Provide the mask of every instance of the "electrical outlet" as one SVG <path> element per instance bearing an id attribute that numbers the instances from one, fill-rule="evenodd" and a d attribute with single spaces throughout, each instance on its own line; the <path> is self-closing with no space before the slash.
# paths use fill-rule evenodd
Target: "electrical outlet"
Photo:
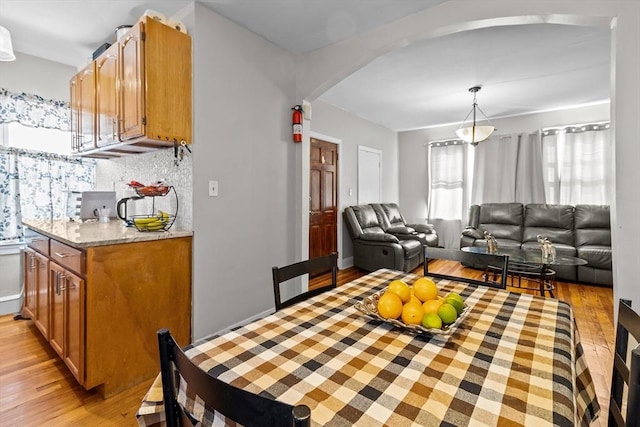
<path id="1" fill-rule="evenodd" d="M 218 195 L 218 181 L 212 180 L 210 180 L 209 183 L 209 196 L 212 197 L 217 197 Z"/>

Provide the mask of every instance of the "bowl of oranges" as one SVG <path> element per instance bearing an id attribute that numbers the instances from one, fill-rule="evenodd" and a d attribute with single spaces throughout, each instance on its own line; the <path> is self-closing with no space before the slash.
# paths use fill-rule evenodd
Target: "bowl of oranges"
<path id="1" fill-rule="evenodd" d="M 428 277 L 419 277 L 411 285 L 401 280 L 392 280 L 385 289 L 365 298 L 355 304 L 355 308 L 364 314 L 373 318 L 413 332 L 437 334 L 449 334 L 462 320 L 468 312 L 468 307 L 463 298 L 457 292 L 450 292 L 444 295 L 440 295 L 440 291 L 435 282 Z"/>

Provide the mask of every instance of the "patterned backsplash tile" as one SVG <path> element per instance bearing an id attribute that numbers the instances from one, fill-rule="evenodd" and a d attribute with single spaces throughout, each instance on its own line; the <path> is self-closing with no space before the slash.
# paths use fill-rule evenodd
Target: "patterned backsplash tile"
<path id="1" fill-rule="evenodd" d="M 192 229 L 193 206 L 192 177 L 192 161 L 191 154 L 186 150 L 183 160 L 176 166 L 174 162 L 174 152 L 172 148 L 142 154 L 132 155 L 114 159 L 104 159 L 96 161 L 96 190 L 115 191 L 118 199 L 129 195 L 125 192 L 128 188 L 126 184 L 133 179 L 147 185 L 161 180 L 174 187 L 177 198 L 177 214 L 174 227 L 190 230 Z M 140 202 L 136 202 L 136 214 L 146 214 L 159 209 L 172 213 L 176 213 L 176 197 L 170 192 L 166 197 L 148 198 Z"/>

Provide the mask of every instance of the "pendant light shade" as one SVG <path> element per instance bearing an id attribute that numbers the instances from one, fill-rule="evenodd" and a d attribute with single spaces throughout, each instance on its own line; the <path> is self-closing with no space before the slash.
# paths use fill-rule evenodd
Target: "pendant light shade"
<path id="1" fill-rule="evenodd" d="M 476 93 L 482 88 L 479 86 L 474 86 L 468 90 L 474 94 L 473 101 L 473 105 L 471 111 L 468 113 L 460 127 L 456 131 L 457 136 L 464 141 L 476 146 L 480 142 L 486 140 L 493 132 L 495 128 L 477 104 Z M 484 116 L 484 119 L 489 123 L 485 125 L 478 125 L 476 120 L 477 116 L 477 110 Z M 473 112 L 473 121 L 470 126 L 462 127 L 462 124 L 464 124 Z"/>
<path id="2" fill-rule="evenodd" d="M 0 61 L 12 61 L 16 59 L 13 51 L 10 33 L 6 28 L 0 26 Z"/>

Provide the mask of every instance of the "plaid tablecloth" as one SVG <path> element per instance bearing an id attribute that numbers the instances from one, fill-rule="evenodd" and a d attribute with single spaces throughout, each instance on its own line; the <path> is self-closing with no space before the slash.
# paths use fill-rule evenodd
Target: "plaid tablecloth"
<path id="1" fill-rule="evenodd" d="M 453 290 L 460 293 L 470 307 L 467 316 L 449 336 L 415 335 L 364 316 L 353 307 L 354 303 L 386 287 L 392 279 L 402 279 L 410 284 L 419 276 L 383 269 L 230 332 L 195 343 L 187 352 L 202 368 L 223 380 L 256 393 L 267 393 L 277 399 L 293 405 L 303 403 L 311 408 L 312 425 L 325 426 L 429 426 L 440 425 L 463 426 L 553 425 L 558 426 L 589 425 L 600 410 L 575 324 L 571 307 L 561 301 L 437 279 L 442 294 Z M 136 415 L 141 426 L 161 425 L 164 419 L 160 380 L 149 391 Z M 224 423 L 223 418 L 187 397 L 188 405 L 204 425 Z"/>

